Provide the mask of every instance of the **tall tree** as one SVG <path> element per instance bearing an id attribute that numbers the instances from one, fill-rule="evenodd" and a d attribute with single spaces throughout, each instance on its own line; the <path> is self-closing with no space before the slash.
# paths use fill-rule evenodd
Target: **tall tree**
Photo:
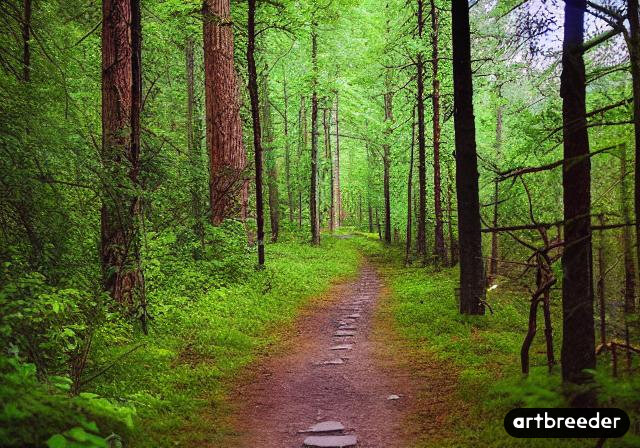
<path id="1" fill-rule="evenodd" d="M 285 156 L 285 178 L 288 202 L 289 220 L 292 224 L 294 220 L 294 212 L 295 208 L 294 201 L 294 193 L 291 176 L 291 150 L 289 136 L 288 109 L 288 96 L 287 85 L 286 70 L 283 68 L 283 117 Z"/>
<path id="2" fill-rule="evenodd" d="M 341 226 L 344 215 L 342 204 L 342 195 L 340 179 L 340 132 L 339 109 L 339 98 L 337 90 L 335 94 L 334 111 L 333 115 L 334 119 L 335 135 L 336 138 L 335 143 L 334 159 L 332 164 L 333 166 L 333 183 L 335 205 L 336 221 L 336 226 Z"/>
<path id="3" fill-rule="evenodd" d="M 320 243 L 320 236 L 318 206 L 318 101 L 317 92 L 318 74 L 317 51 L 317 25 L 314 21 L 312 25 L 311 35 L 312 45 L 312 79 L 311 128 L 311 162 L 310 185 L 310 196 L 309 200 L 310 210 L 311 238 L 312 244 L 317 245 Z"/>
<path id="4" fill-rule="evenodd" d="M 195 116 L 194 112 L 196 106 L 195 93 L 194 52 L 194 40 L 190 35 L 187 39 L 185 50 L 186 66 L 187 98 L 187 148 L 191 166 L 191 177 L 189 186 L 191 195 L 192 210 L 194 221 L 194 231 L 199 240 L 203 249 L 205 244 L 204 237 L 204 227 L 202 219 L 202 204 L 201 191 L 199 185 L 198 169 L 201 161 L 200 150 L 200 140 L 199 135 L 196 135 Z"/>
<path id="5" fill-rule="evenodd" d="M 267 173 L 268 198 L 271 233 L 271 242 L 277 242 L 279 234 L 279 198 L 278 179 L 277 158 L 275 152 L 273 129 L 273 125 L 271 115 L 271 106 L 268 88 L 268 68 L 265 66 L 261 79 L 262 103 L 261 101 L 262 117 L 261 121 L 262 141 L 262 149 L 265 155 L 265 161 Z"/>
<path id="6" fill-rule="evenodd" d="M 460 243 L 460 310 L 461 314 L 484 314 L 485 281 L 483 268 L 480 213 L 477 160 L 473 106 L 473 87 L 472 83 L 469 9 L 468 0 L 452 0 L 453 75 L 454 81 L 454 113 L 456 176 L 458 211 L 458 231 Z"/>
<path id="7" fill-rule="evenodd" d="M 140 169 L 140 121 L 141 93 L 141 38 L 140 5 L 138 0 L 104 0 L 103 4 L 102 41 L 102 166 L 112 180 L 104 195 L 101 212 L 101 261 L 105 288 L 116 301 L 130 306 L 144 298 L 143 278 L 140 266 L 138 221 L 140 212 L 139 189 L 138 177 Z"/>
<path id="8" fill-rule="evenodd" d="M 447 253 L 445 244 L 443 220 L 441 178 L 440 152 L 441 138 L 440 111 L 440 91 L 439 68 L 439 15 L 435 0 L 430 0 L 431 12 L 430 10 L 431 20 L 432 54 L 432 100 L 433 116 L 432 120 L 433 124 L 433 150 L 434 182 L 434 212 L 435 216 L 434 237 L 434 252 L 439 263 L 447 265 Z"/>
<path id="9" fill-rule="evenodd" d="M 256 0 L 249 0 L 248 5 L 248 11 L 247 28 L 248 32 L 247 51 L 246 51 L 248 67 L 248 87 L 250 96 L 253 133 L 255 172 L 256 206 L 257 236 L 258 260 L 258 266 L 263 266 L 265 261 L 264 246 L 264 226 L 263 193 L 262 180 L 263 176 L 262 155 L 262 141 L 257 73 L 255 59 L 255 24 Z"/>
<path id="10" fill-rule="evenodd" d="M 424 264 L 426 260 L 426 155 L 425 132 L 424 95 L 424 63 L 422 51 L 418 51 L 416 58 L 416 71 L 417 93 L 418 133 L 417 137 L 418 143 L 418 166 L 419 188 L 419 202 L 416 247 L 418 256 Z M 418 39 L 422 40 L 423 35 L 424 21 L 423 0 L 417 0 L 417 21 Z"/>
<path id="11" fill-rule="evenodd" d="M 591 192 L 589 145 L 586 114 L 585 66 L 583 56 L 585 0 L 573 0 L 565 2 L 564 34 L 560 93 L 562 98 L 564 162 L 563 169 L 563 187 L 565 244 L 562 259 L 563 274 L 562 297 L 563 321 L 563 336 L 561 357 L 563 381 L 580 384 L 590 381 L 590 375 L 583 370 L 596 368 L 593 305 L 591 230 Z M 573 405 L 586 406 L 593 404 L 593 396 L 588 393 L 577 394 L 573 401 Z"/>
<path id="12" fill-rule="evenodd" d="M 227 218 L 232 217 L 246 218 L 248 195 L 248 182 L 245 171 L 247 162 L 242 137 L 242 128 L 237 91 L 237 78 L 233 59 L 234 48 L 232 23 L 229 0 L 204 0 L 203 9 L 203 28 L 204 50 L 206 114 L 206 138 L 210 162 L 210 203 L 212 224 L 217 225 Z"/>
<path id="13" fill-rule="evenodd" d="M 383 188 L 385 216 L 384 241 L 389 244 L 392 242 L 391 228 L 391 207 L 390 184 L 391 147 L 388 141 L 391 131 L 391 124 L 393 120 L 393 95 L 391 83 L 392 74 L 391 69 L 386 69 L 385 78 L 384 109 L 384 119 L 387 124 L 385 131 L 385 142 L 383 146 Z"/>
<path id="14" fill-rule="evenodd" d="M 496 278 L 498 270 L 499 244 L 499 235 L 497 231 L 493 231 L 491 234 L 491 252 L 489 270 L 489 282 L 492 282 Z M 502 138 L 503 116 L 503 108 L 502 104 L 498 104 L 496 111 L 496 128 L 495 145 L 496 159 L 500 160 L 502 156 Z M 499 213 L 499 180 L 494 178 L 493 207 L 493 214 L 492 225 L 494 229 L 498 227 Z M 498 96 L 498 101 L 501 100 L 500 90 Z"/>

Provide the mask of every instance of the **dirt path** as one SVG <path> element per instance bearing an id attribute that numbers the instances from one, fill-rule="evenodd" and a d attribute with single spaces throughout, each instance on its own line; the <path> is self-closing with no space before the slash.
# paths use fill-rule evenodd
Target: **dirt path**
<path id="1" fill-rule="evenodd" d="M 253 374 L 252 382 L 239 388 L 235 395 L 236 402 L 241 403 L 237 418 L 243 441 L 242 447 L 285 448 L 302 447 L 306 437 L 336 435 L 343 437 L 332 444 L 316 446 L 348 446 L 356 435 L 358 447 L 404 447 L 406 439 L 414 429 L 408 429 L 405 418 L 415 404 L 417 384 L 411 380 L 406 368 L 401 367 L 388 356 L 402 356 L 387 351 L 374 329 L 376 306 L 381 296 L 381 280 L 373 267 L 366 265 L 360 271 L 359 278 L 353 282 L 342 285 L 333 292 L 329 303 L 303 317 L 289 336 L 285 351 L 265 360 Z M 316 434 L 300 433 L 313 425 L 324 421 L 338 421 L 346 428 L 338 432 Z M 332 442 L 325 438 L 319 442 Z"/>

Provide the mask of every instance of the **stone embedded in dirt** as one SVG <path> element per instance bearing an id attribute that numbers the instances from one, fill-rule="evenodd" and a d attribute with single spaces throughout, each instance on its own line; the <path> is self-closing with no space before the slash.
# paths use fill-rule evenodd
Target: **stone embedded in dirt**
<path id="1" fill-rule="evenodd" d="M 354 435 L 347 435 L 345 436 L 310 436 L 305 439 L 303 445 L 304 447 L 315 448 L 342 448 L 356 446 L 357 442 L 357 437 Z"/>
<path id="2" fill-rule="evenodd" d="M 352 319 L 356 319 L 361 317 L 362 316 L 358 313 L 353 313 L 355 314 L 348 315 L 347 317 Z"/>
<path id="3" fill-rule="evenodd" d="M 351 350 L 353 346 L 352 344 L 340 344 L 338 345 L 337 345 L 330 347 L 330 350 Z"/>
<path id="4" fill-rule="evenodd" d="M 387 395 L 387 400 L 396 400 L 400 399 L 400 396 L 395 394 L 393 394 L 388 396 Z"/>
<path id="5" fill-rule="evenodd" d="M 354 331 L 340 330 L 339 330 L 334 333 L 334 336 L 341 337 L 355 336 L 356 333 Z"/>
<path id="6" fill-rule="evenodd" d="M 342 330 L 357 330 L 357 327 L 352 325 L 342 325 L 337 329 Z"/>
<path id="7" fill-rule="evenodd" d="M 339 358 L 335 358 L 333 359 L 322 362 L 324 363 L 321 364 L 326 365 L 337 365 L 344 364 L 344 363 L 343 359 Z"/>
<path id="8" fill-rule="evenodd" d="M 333 432 L 343 431 L 345 428 L 341 422 L 335 421 L 323 421 L 312 426 L 308 429 L 302 432 L 314 433 Z"/>

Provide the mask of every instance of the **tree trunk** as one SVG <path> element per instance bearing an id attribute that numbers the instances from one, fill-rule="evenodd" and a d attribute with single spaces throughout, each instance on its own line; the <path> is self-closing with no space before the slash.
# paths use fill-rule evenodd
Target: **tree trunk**
<path id="1" fill-rule="evenodd" d="M 453 187 L 454 181 L 451 167 L 449 162 L 447 162 L 447 174 L 448 178 L 447 187 L 447 219 L 449 243 L 450 255 L 450 266 L 455 266 L 458 262 L 458 244 L 454 234 L 453 217 Z"/>
<path id="2" fill-rule="evenodd" d="M 268 91 L 268 77 L 266 73 L 268 69 L 266 66 L 261 77 L 262 103 L 261 102 L 262 115 L 261 119 L 262 145 L 267 173 L 268 200 L 269 204 L 271 235 L 271 242 L 278 242 L 279 230 L 279 201 L 278 178 L 277 161 L 274 144 L 273 125 L 271 117 L 271 106 Z"/>
<path id="3" fill-rule="evenodd" d="M 586 0 L 576 0 L 565 4 L 565 13 L 561 84 L 560 92 L 563 100 L 563 130 L 564 150 L 563 185 L 565 241 L 562 263 L 564 280 L 562 285 L 563 307 L 562 375 L 564 381 L 579 384 L 589 381 L 592 376 L 583 370 L 596 367 L 593 304 L 590 206 L 590 163 L 586 113 L 585 69 L 582 51 Z M 586 406 L 594 404 L 594 397 L 590 394 L 580 394 L 571 401 L 577 406 Z"/>
<path id="4" fill-rule="evenodd" d="M 247 50 L 248 76 L 249 80 L 248 85 L 251 104 L 251 110 L 253 134 L 255 169 L 256 209 L 257 233 L 258 257 L 258 266 L 262 267 L 265 261 L 264 246 L 263 190 L 262 185 L 262 148 L 259 97 L 256 65 L 254 56 L 255 50 L 255 18 L 256 0 L 248 0 L 248 16 L 247 27 L 248 33 Z"/>
<path id="5" fill-rule="evenodd" d="M 498 271 L 499 243 L 499 233 L 495 231 L 491 233 L 491 254 L 490 261 L 489 278 L 488 282 L 492 283 L 496 278 Z M 502 134 L 503 110 L 502 105 L 498 105 L 496 116 L 496 160 L 501 160 Z M 494 229 L 498 227 L 499 214 L 499 182 L 496 178 L 494 182 L 493 207 L 493 214 L 492 225 Z M 501 98 L 499 94 L 499 100 Z"/>
<path id="6" fill-rule="evenodd" d="M 435 4 L 435 0 L 430 0 L 431 9 L 432 41 L 432 83 L 433 133 L 433 152 L 434 174 L 434 212 L 435 216 L 434 237 L 434 254 L 437 258 L 438 262 L 443 265 L 447 265 L 447 253 L 445 243 L 443 224 L 443 216 L 441 192 L 441 175 L 440 152 L 441 137 L 440 116 L 440 82 L 438 77 L 439 65 L 439 27 L 438 10 Z"/>
<path id="7" fill-rule="evenodd" d="M 630 62 L 632 79 L 633 101 L 634 145 L 635 143 L 635 174 L 634 197 L 636 244 L 636 259 L 640 261 L 640 24 L 638 0 L 627 0 L 627 5 L 628 17 L 630 28 L 630 33 L 627 39 L 627 43 L 629 50 Z"/>
<path id="8" fill-rule="evenodd" d="M 412 237 L 412 195 L 413 173 L 414 158 L 415 138 L 415 108 L 412 109 L 412 135 L 410 151 L 410 157 L 407 187 L 407 217 L 406 234 L 405 257 L 405 267 L 410 264 L 411 243 Z"/>
<path id="9" fill-rule="evenodd" d="M 283 68 L 283 100 L 284 98 L 283 114 L 285 146 L 285 172 L 289 218 L 289 222 L 293 224 L 294 218 L 294 211 L 295 207 L 294 202 L 294 195 L 291 177 L 291 151 L 289 138 L 288 117 L 288 98 L 286 76 L 286 72 Z"/>
<path id="10" fill-rule="evenodd" d="M 383 188 L 384 200 L 385 218 L 384 241 L 389 245 L 392 239 L 391 228 L 391 210 L 390 187 L 390 157 L 391 147 L 387 140 L 383 146 Z M 385 140 L 389 139 L 391 131 L 390 127 L 393 120 L 393 94 L 391 90 L 391 69 L 386 69 L 385 83 L 386 91 L 384 95 L 384 104 L 385 122 L 387 122 L 387 128 L 385 131 Z"/>
<path id="11" fill-rule="evenodd" d="M 326 156 L 329 166 L 329 230 L 333 233 L 336 227 L 336 215 L 335 192 L 335 184 L 333 154 L 331 148 L 331 110 L 325 107 L 323 117 L 324 136 Z"/>
<path id="12" fill-rule="evenodd" d="M 605 290 L 606 286 L 605 281 L 606 272 L 605 261 L 605 251 L 604 230 L 600 229 L 598 233 L 599 238 L 598 251 L 598 271 L 599 277 L 597 283 L 597 293 L 599 305 L 600 329 L 600 338 L 602 344 L 606 344 L 606 301 Z M 605 223 L 604 215 L 600 214 L 598 217 L 599 225 L 602 227 Z"/>
<path id="13" fill-rule="evenodd" d="M 188 37 L 185 48 L 187 91 L 187 146 L 191 167 L 192 165 L 190 184 L 191 201 L 194 224 L 193 230 L 199 241 L 203 250 L 205 245 L 204 234 L 204 228 L 202 220 L 202 200 L 200 192 L 198 175 L 201 160 L 199 139 L 196 139 L 195 127 L 194 123 L 195 95 L 194 56 L 194 42 L 192 37 Z"/>
<path id="14" fill-rule="evenodd" d="M 458 201 L 458 234 L 460 241 L 460 313 L 465 314 L 484 314 L 485 279 L 483 266 L 480 216 L 477 160 L 472 96 L 473 96 L 470 43 L 469 9 L 467 0 L 452 0 L 454 103 L 457 203 Z"/>
<path id="15" fill-rule="evenodd" d="M 336 90 L 335 95 L 335 114 L 334 112 L 335 119 L 334 123 L 336 136 L 335 149 L 334 171 L 333 175 L 334 179 L 334 186 L 335 202 L 337 221 L 337 226 L 341 226 L 344 216 L 342 208 L 342 196 L 340 182 L 340 146 L 339 123 L 339 102 L 338 93 Z"/>
<path id="16" fill-rule="evenodd" d="M 311 123 L 312 127 L 311 142 L 311 163 L 310 186 L 310 207 L 311 243 L 314 245 L 319 245 L 320 241 L 318 209 L 318 115 L 317 80 L 318 73 L 317 60 L 317 26 L 314 22 L 312 26 L 311 38 L 312 42 L 312 100 Z"/>
<path id="17" fill-rule="evenodd" d="M 101 262 L 105 289 L 120 303 L 132 306 L 136 303 L 144 303 L 143 277 L 140 268 L 138 241 L 139 233 L 137 222 L 139 214 L 138 184 L 139 164 L 139 119 L 141 99 L 140 46 L 140 20 L 139 3 L 126 0 L 105 0 L 103 4 L 102 57 L 102 162 L 104 170 L 117 183 L 106 188 L 101 211 Z"/>
<path id="18" fill-rule="evenodd" d="M 239 108 L 237 78 L 233 60 L 233 34 L 229 0 L 204 0 L 203 9 L 203 25 L 206 115 L 206 138 L 210 162 L 210 199 L 211 219 L 212 225 L 219 225 L 224 219 L 232 217 L 246 219 L 248 204 L 248 181 L 245 173 L 247 162 L 242 137 L 242 127 Z"/>
<path id="19" fill-rule="evenodd" d="M 299 228 L 302 229 L 303 215 L 303 187 L 301 181 L 300 170 L 302 166 L 302 157 L 304 152 L 305 154 L 307 147 L 307 123 L 305 99 L 304 96 L 301 96 L 301 102 L 299 114 L 298 129 L 299 127 L 299 136 L 297 160 L 297 170 L 298 174 L 297 179 L 298 207 L 298 220 Z"/>
<path id="20" fill-rule="evenodd" d="M 419 203 L 416 247 L 418 256 L 424 265 L 426 261 L 426 157 L 425 132 L 424 97 L 424 64 L 422 52 L 418 52 L 416 57 L 417 81 L 417 98 L 418 126 L 418 160 L 419 194 Z M 423 0 L 417 0 L 417 20 L 418 38 L 422 40 L 424 23 L 423 18 Z"/>

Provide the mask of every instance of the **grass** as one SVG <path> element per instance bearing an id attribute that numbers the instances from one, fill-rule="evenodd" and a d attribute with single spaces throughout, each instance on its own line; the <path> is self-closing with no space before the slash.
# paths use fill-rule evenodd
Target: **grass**
<path id="1" fill-rule="evenodd" d="M 441 447 L 574 447 L 595 446 L 596 440 L 558 439 L 513 439 L 503 430 L 503 419 L 506 413 L 515 407 L 568 407 L 563 394 L 558 365 L 550 375 L 547 370 L 543 332 L 539 322 L 538 334 L 530 351 L 532 369 L 527 378 L 520 374 L 520 348 L 527 328 L 528 304 L 526 291 L 509 290 L 507 279 L 488 294 L 487 299 L 495 313 L 483 316 L 463 316 L 459 314 L 453 289 L 458 285 L 458 272 L 457 268 L 437 270 L 432 268 L 404 267 L 402 250 L 395 247 L 382 247 L 375 238 L 359 238 L 358 243 L 361 251 L 374 261 L 385 278 L 391 294 L 390 306 L 397 330 L 403 337 L 390 343 L 398 345 L 397 350 L 402 350 L 404 345 L 424 359 L 445 365 L 453 365 L 457 373 L 458 386 L 451 403 L 459 408 L 451 410 L 446 427 L 435 436 L 429 435 L 418 441 L 414 448 Z M 633 426 L 637 419 L 640 404 L 637 379 L 628 378 L 612 381 L 606 360 L 599 360 L 603 365 L 599 367 L 597 375 L 601 388 L 600 397 L 603 407 L 620 407 L 630 414 Z M 555 295 L 552 306 L 556 360 L 560 358 L 561 326 L 561 314 L 559 296 Z M 640 447 L 640 438 L 631 431 L 624 438 L 606 441 L 605 447 Z M 415 362 L 414 374 L 419 375 L 420 364 Z M 421 364 L 431 370 L 433 364 Z"/>
<path id="2" fill-rule="evenodd" d="M 157 318 L 148 336 L 143 338 L 144 346 L 115 363 L 111 369 L 99 378 L 96 391 L 106 397 L 117 397 L 135 406 L 137 413 L 136 429 L 127 445 L 137 447 L 160 447 L 194 445 L 203 446 L 216 446 L 234 431 L 228 419 L 231 397 L 227 397 L 230 381 L 265 348 L 277 341 L 283 327 L 291 323 L 304 305 L 328 289 L 332 283 L 356 273 L 361 254 L 349 239 L 323 238 L 320 248 L 293 242 L 266 245 L 267 265 L 264 270 L 254 272 L 237 284 L 198 292 L 193 299 L 177 299 L 173 306 L 166 306 L 161 318 Z M 102 358 L 114 359 L 130 347 L 120 346 L 115 348 L 102 347 Z"/>

